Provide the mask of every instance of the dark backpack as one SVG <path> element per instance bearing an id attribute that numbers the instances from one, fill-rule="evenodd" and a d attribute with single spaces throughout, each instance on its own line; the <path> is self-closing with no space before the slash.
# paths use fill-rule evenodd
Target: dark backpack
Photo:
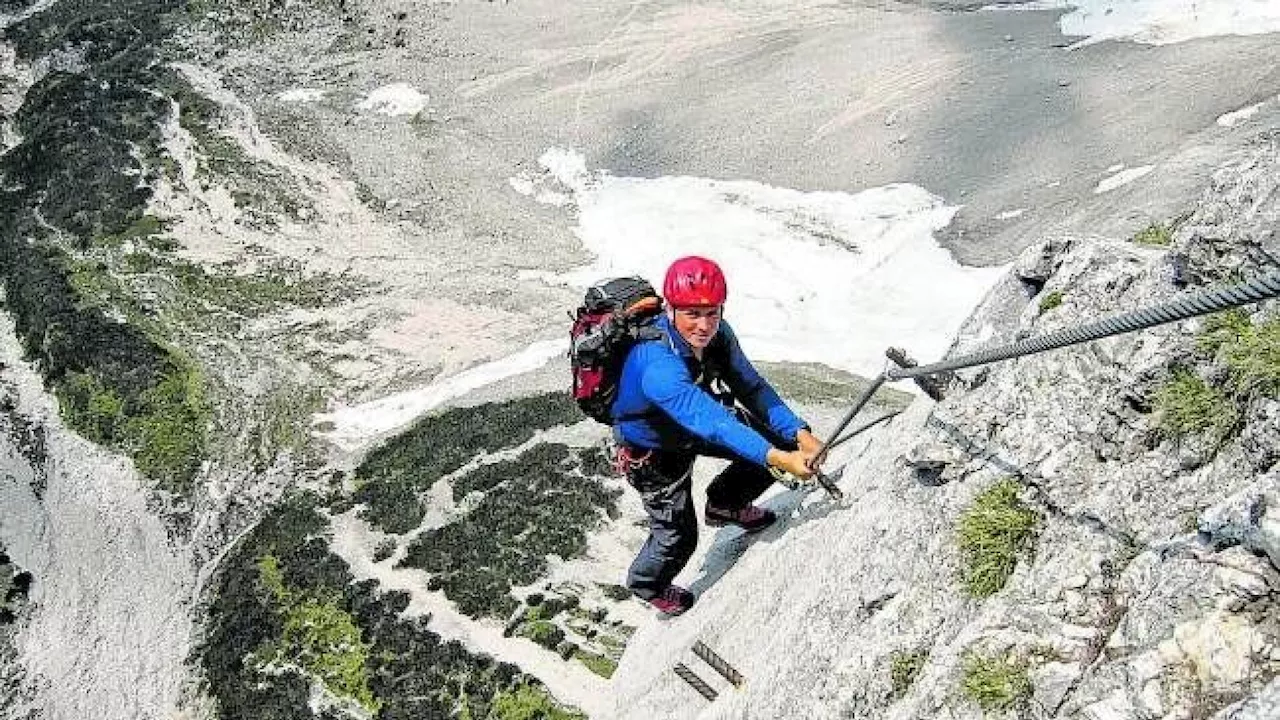
<path id="1" fill-rule="evenodd" d="M 652 324 L 663 308 L 662 300 L 651 284 L 639 277 L 625 277 L 604 281 L 588 289 L 582 304 L 573 315 L 569 356 L 573 378 L 572 387 L 573 397 L 584 414 L 606 425 L 614 425 L 611 408 L 617 396 L 619 378 L 627 354 L 637 342 L 664 338 L 664 333 Z"/>

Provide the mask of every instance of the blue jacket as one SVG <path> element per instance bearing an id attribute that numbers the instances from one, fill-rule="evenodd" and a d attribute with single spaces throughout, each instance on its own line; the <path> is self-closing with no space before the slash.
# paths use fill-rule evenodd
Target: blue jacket
<path id="1" fill-rule="evenodd" d="M 615 434 L 621 442 L 641 448 L 675 450 L 691 449 L 700 441 L 723 448 L 744 459 L 765 465 L 770 442 L 738 419 L 729 408 L 717 401 L 707 390 L 707 377 L 694 378 L 690 373 L 701 368 L 689 345 L 672 326 L 668 317 L 663 315 L 655 322 L 666 338 L 641 342 L 630 351 L 624 363 L 619 381 L 618 396 L 612 407 Z M 707 352 L 727 356 L 727 366 L 721 371 L 721 378 L 736 400 L 774 433 L 789 441 L 807 425 L 790 410 L 775 391 L 746 358 L 732 329 L 727 322 L 722 322 Z"/>

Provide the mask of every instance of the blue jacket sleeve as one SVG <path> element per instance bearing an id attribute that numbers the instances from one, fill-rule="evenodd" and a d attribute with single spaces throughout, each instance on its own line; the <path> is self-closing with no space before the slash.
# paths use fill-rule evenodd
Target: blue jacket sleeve
<path id="1" fill-rule="evenodd" d="M 727 448 L 743 458 L 765 466 L 771 445 L 764 437 L 739 421 L 731 412 L 694 384 L 684 363 L 673 355 L 654 352 L 645 368 L 641 384 L 645 397 L 686 430 L 703 441 Z"/>
<path id="2" fill-rule="evenodd" d="M 776 391 L 759 373 L 745 356 L 732 329 L 722 325 L 721 331 L 727 335 L 730 367 L 730 375 L 726 380 L 735 397 L 745 408 L 762 421 L 775 433 L 788 441 L 793 440 L 800 429 L 809 429 L 808 425 L 793 412 L 780 397 Z"/>

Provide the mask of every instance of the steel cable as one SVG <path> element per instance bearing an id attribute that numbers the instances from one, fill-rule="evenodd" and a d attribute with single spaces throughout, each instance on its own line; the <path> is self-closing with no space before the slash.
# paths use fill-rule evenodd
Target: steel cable
<path id="1" fill-rule="evenodd" d="M 1012 344 L 980 351 L 929 365 L 907 368 L 889 368 L 883 373 L 887 380 L 898 380 L 936 374 L 1025 356 L 1135 331 L 1245 305 L 1280 296 L 1280 274 L 1273 274 L 1229 287 L 1206 291 L 1160 305 L 1123 314 L 1084 325 L 1017 342 Z"/>

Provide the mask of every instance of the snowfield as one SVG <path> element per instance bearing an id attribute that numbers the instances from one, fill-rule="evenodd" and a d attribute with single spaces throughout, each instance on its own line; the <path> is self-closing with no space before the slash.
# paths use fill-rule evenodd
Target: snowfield
<path id="1" fill-rule="evenodd" d="M 1042 0 L 1038 2 L 1015 6 L 991 6 L 995 9 L 1033 10 L 1068 9 L 1059 22 L 1064 35 L 1085 37 L 1076 48 L 1109 40 L 1127 40 L 1156 45 L 1165 45 L 1201 38 L 1228 35 L 1252 35 L 1280 32 L 1280 4 L 1274 0 Z"/>
<path id="2" fill-rule="evenodd" d="M 896 344 L 929 359 L 942 354 L 959 324 L 1004 270 L 962 267 L 934 240 L 934 233 L 947 225 L 958 208 L 917 186 L 901 184 L 856 192 L 803 192 L 745 180 L 729 181 L 692 177 L 628 178 L 587 170 L 582 155 L 569 150 L 550 149 L 539 159 L 547 175 L 522 178 L 511 184 L 536 197 L 554 183 L 572 193 L 578 212 L 577 234 L 596 261 L 567 274 L 546 278 L 584 288 L 604 277 L 639 274 L 658 283 L 672 259 L 695 253 L 715 259 L 726 271 L 731 291 L 725 313 L 754 360 L 816 362 L 870 376 L 883 369 L 883 350 Z"/>

